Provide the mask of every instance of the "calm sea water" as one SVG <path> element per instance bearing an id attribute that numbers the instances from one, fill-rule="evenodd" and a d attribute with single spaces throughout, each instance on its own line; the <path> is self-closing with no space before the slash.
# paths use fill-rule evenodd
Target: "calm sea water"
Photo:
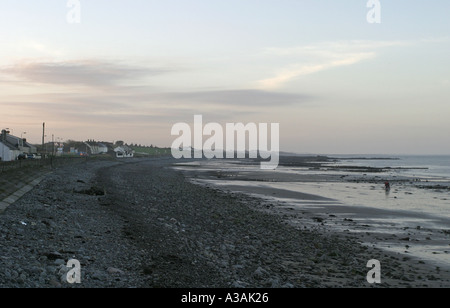
<path id="1" fill-rule="evenodd" d="M 364 171 L 356 172 L 343 168 L 339 169 L 332 168 L 312 169 L 308 167 L 290 167 L 280 166 L 274 171 L 261 171 L 258 166 L 246 164 L 245 161 L 218 160 L 194 162 L 196 172 L 207 171 L 219 171 L 223 174 L 238 174 L 244 177 L 249 174 L 249 178 L 242 179 L 224 176 L 219 179 L 210 179 L 211 183 L 218 185 L 253 186 L 281 189 L 317 195 L 337 200 L 347 205 L 387 209 L 394 208 L 398 210 L 413 211 L 419 214 L 430 215 L 450 220 L 450 190 L 445 188 L 439 189 L 433 189 L 438 185 L 445 187 L 450 187 L 450 156 L 395 156 L 365 155 L 363 160 L 359 155 L 329 155 L 340 160 L 329 165 L 374 167 L 379 168 L 387 168 L 385 172 L 376 172 L 372 173 Z M 388 196 L 384 193 L 384 180 L 390 180 L 393 188 Z M 251 180 L 257 176 L 259 180 Z"/>
<path id="2" fill-rule="evenodd" d="M 402 174 L 408 176 L 427 177 L 439 179 L 445 179 L 450 180 L 450 156 L 406 156 L 384 155 L 330 155 L 343 160 L 338 164 L 342 164 L 356 166 L 366 166 L 380 168 L 390 167 L 393 168 L 415 168 L 413 169 L 407 169 L 399 171 Z M 361 157 L 368 158 L 373 158 L 371 159 L 356 159 Z M 381 159 L 383 158 L 395 158 L 393 159 Z"/>

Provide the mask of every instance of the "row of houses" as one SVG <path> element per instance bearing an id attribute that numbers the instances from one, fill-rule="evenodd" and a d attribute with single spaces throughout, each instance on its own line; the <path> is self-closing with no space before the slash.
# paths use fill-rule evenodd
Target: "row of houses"
<path id="1" fill-rule="evenodd" d="M 109 142 L 98 142 L 93 140 L 89 140 L 85 142 L 70 141 L 65 143 L 49 143 L 44 145 L 44 152 L 49 153 L 53 153 L 59 156 L 65 153 L 89 155 L 99 155 L 106 154 L 113 155 L 119 158 L 134 157 L 134 150 L 130 147 L 122 143 L 116 144 Z M 28 156 L 33 154 L 37 155 L 38 151 L 37 147 L 27 142 L 27 140 L 10 134 L 8 130 L 5 129 L 1 131 L 0 140 L 0 161 L 12 161 L 27 157 Z"/>
<path id="2" fill-rule="evenodd" d="M 14 136 L 10 134 L 10 132 L 5 129 L 1 131 L 0 140 L 0 161 L 13 161 L 19 159 L 23 155 L 37 154 L 37 147 L 27 142 L 26 139 Z"/>
<path id="3" fill-rule="evenodd" d="M 134 157 L 135 151 L 127 145 L 121 144 L 123 145 L 118 146 L 108 142 L 96 142 L 92 140 L 88 140 L 88 141 L 83 143 L 86 145 L 87 153 L 93 155 L 98 155 L 112 153 L 118 158 L 125 158 Z"/>

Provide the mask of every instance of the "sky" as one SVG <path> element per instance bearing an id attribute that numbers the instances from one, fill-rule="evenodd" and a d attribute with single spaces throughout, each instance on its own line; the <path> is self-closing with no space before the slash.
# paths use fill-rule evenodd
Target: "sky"
<path id="1" fill-rule="evenodd" d="M 9 128 L 14 135 L 22 135 L 31 142 L 41 143 L 42 123 L 46 122 L 46 140 L 83 140 L 118 141 L 147 145 L 170 146 L 176 137 L 170 134 L 174 124 L 184 122 L 193 125 L 194 115 L 202 115 L 204 123 L 280 123 L 280 150 L 289 152 L 324 154 L 450 154 L 450 69 L 450 2 L 446 0 L 381 0 L 369 8 L 367 0 L 336 1 L 332 0 L 88 0 L 0 0 L 0 129 Z M 378 22 L 370 23 L 372 17 L 379 17 Z"/>

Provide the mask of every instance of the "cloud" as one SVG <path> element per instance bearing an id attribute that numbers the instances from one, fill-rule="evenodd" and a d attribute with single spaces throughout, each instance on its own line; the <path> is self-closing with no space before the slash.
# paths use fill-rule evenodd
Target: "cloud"
<path id="1" fill-rule="evenodd" d="M 291 68 L 285 69 L 279 73 L 274 77 L 258 81 L 259 87 L 263 89 L 275 89 L 279 88 L 286 83 L 300 76 L 307 75 L 315 73 L 337 67 L 351 65 L 375 57 L 375 53 L 371 52 L 366 53 L 356 54 L 349 54 L 320 64 L 306 65 L 295 65 Z"/>
<path id="2" fill-rule="evenodd" d="M 4 118 L 24 123 L 40 123 L 45 122 L 58 134 L 68 138 L 85 138 L 89 136 L 101 136 L 106 139 L 121 136 L 147 136 L 152 139 L 156 133 L 161 140 L 170 138 L 170 128 L 174 123 L 184 122 L 191 123 L 195 114 L 203 114 L 205 121 L 224 123 L 241 121 L 246 122 L 256 122 L 267 113 L 271 114 L 284 106 L 292 106 L 310 101 L 313 97 L 303 93 L 294 93 L 246 88 L 201 88 L 190 91 L 178 89 L 176 83 L 170 83 L 170 89 L 163 89 L 147 85 L 154 79 L 169 77 L 184 70 L 173 68 L 131 65 L 118 62 L 99 60 L 55 61 L 20 61 L 12 65 L 0 67 L 0 79 L 8 80 L 0 97 Z M 39 133 L 36 129 L 35 136 L 28 135 L 36 141 Z"/>
<path id="3" fill-rule="evenodd" d="M 265 91 L 249 89 L 181 92 L 152 92 L 151 90 L 135 93 L 132 88 L 121 88 L 122 93 L 55 93 L 24 95 L 5 98 L 1 104 L 5 111 L 5 117 L 13 117 L 17 115 L 63 123 L 65 127 L 71 127 L 75 130 L 81 125 L 102 125 L 109 127 L 120 125 L 154 125 L 165 126 L 180 122 L 192 121 L 194 114 L 203 114 L 209 121 L 232 122 L 237 118 L 253 119 L 271 109 L 290 105 L 301 104 L 311 99 L 308 95 Z"/>
<path id="4" fill-rule="evenodd" d="M 300 94 L 294 94 L 251 89 L 242 89 L 240 90 L 222 90 L 206 91 L 184 92 L 163 93 L 161 97 L 169 100 L 183 102 L 195 102 L 203 104 L 227 106 L 240 106 L 263 107 L 285 105 L 289 105 L 303 102 L 311 98 L 306 95 Z"/>
<path id="5" fill-rule="evenodd" d="M 342 54 L 365 50 L 366 51 L 371 51 L 385 47 L 402 46 L 415 43 L 411 41 L 379 41 L 357 40 L 352 40 L 350 41 L 342 41 L 324 42 L 303 46 L 280 48 L 267 48 L 263 51 L 266 55 L 289 56 L 302 56 L 308 54 L 333 56 L 339 57 L 339 54 Z"/>
<path id="6" fill-rule="evenodd" d="M 14 77 L 20 81 L 28 82 L 38 84 L 67 85 L 78 85 L 94 87 L 113 86 L 119 85 L 128 81 L 135 81 L 150 76 L 166 73 L 171 70 L 159 68 L 151 68 L 134 66 L 113 62 L 93 60 L 83 60 L 81 61 L 49 62 L 31 62 L 23 61 L 13 65 L 0 68 L 0 74 L 8 75 Z"/>
<path id="7" fill-rule="evenodd" d="M 257 88 L 262 89 L 271 90 L 280 88 L 297 77 L 316 73 L 338 67 L 353 65 L 376 57 L 378 52 L 381 48 L 397 46 L 403 46 L 412 42 L 400 41 L 351 41 L 345 42 L 340 41 L 336 42 L 329 42 L 297 47 L 285 48 L 267 48 L 264 52 L 265 56 L 270 57 L 281 58 L 289 62 L 285 67 L 276 72 L 274 77 L 263 79 L 256 82 Z"/>

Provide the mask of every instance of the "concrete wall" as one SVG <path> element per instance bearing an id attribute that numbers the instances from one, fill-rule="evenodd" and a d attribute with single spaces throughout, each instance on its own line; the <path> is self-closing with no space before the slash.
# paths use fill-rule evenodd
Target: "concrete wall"
<path id="1" fill-rule="evenodd" d="M 21 151 L 16 150 L 12 150 L 8 147 L 4 145 L 4 144 L 0 142 L 0 156 L 2 161 L 14 161 L 21 153 Z"/>
<path id="2" fill-rule="evenodd" d="M 10 149 L 4 145 L 4 144 L 0 142 L 0 155 L 1 161 L 10 161 Z"/>

